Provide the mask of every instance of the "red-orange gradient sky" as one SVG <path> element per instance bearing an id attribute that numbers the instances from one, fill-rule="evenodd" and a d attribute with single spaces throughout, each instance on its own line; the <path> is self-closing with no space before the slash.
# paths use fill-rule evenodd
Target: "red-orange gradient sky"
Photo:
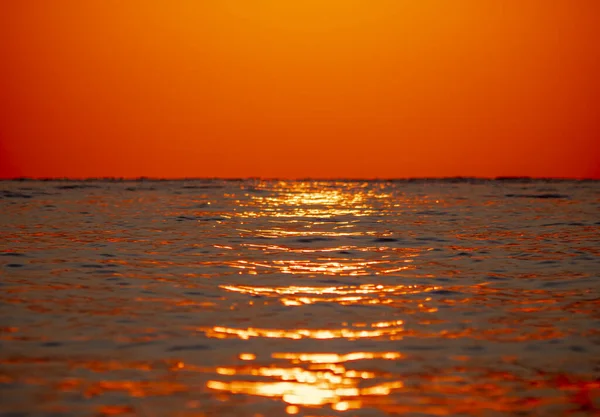
<path id="1" fill-rule="evenodd" d="M 506 175 L 600 177 L 600 1 L 594 0 L 183 0 L 21 0 L 0 2 L 0 177 L 28 176 L 279 177 L 321 177 L 493 176 Z"/>

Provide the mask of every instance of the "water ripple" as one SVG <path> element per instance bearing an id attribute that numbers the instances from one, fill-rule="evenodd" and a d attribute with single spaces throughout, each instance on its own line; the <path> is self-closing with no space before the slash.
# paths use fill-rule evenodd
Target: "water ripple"
<path id="1" fill-rule="evenodd" d="M 214 416 L 321 415 L 494 416 L 498 415 L 591 416 L 600 414 L 600 224 L 598 220 L 599 182 L 457 179 L 394 181 L 263 181 L 259 180 L 113 181 L 0 181 L 0 318 L 0 415 L 149 415 Z"/>

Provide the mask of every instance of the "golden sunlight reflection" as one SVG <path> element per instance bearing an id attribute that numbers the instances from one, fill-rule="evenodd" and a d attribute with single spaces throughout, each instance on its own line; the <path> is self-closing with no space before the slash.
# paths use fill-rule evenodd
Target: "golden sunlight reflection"
<path id="1" fill-rule="evenodd" d="M 306 230 L 314 224 L 311 223 L 302 228 L 291 230 L 278 227 L 274 227 L 267 229 L 256 229 L 252 230 L 248 229 L 237 229 L 243 233 L 248 233 L 253 236 L 261 238 L 300 237 L 304 237 L 308 238 L 315 237 L 328 237 L 332 238 L 337 237 L 364 236 L 375 236 L 378 234 L 374 231 L 356 232 L 348 231 L 344 230 L 340 231 L 334 230 L 330 231 L 320 230 L 316 231 Z M 339 226 L 333 229 L 342 229 Z"/>
<path id="2" fill-rule="evenodd" d="M 256 359 L 256 355 L 251 353 L 243 353 L 239 355 L 239 357 L 241 360 L 250 361 Z"/>
<path id="3" fill-rule="evenodd" d="M 253 250 L 257 250 L 266 253 L 288 252 L 289 253 L 304 253 L 308 254 L 315 253 L 325 253 L 350 251 L 361 252 L 369 254 L 381 252 L 391 252 L 403 258 L 411 258 L 419 256 L 421 252 L 429 249 L 413 248 L 391 248 L 387 246 L 352 246 L 346 245 L 330 247 L 305 247 L 297 248 L 283 245 L 271 244 L 264 244 L 244 243 L 239 246 Z M 215 247 L 233 250 L 234 248 L 230 246 L 220 245 L 212 245 Z"/>
<path id="4" fill-rule="evenodd" d="M 296 286 L 280 287 L 229 285 L 220 286 L 223 290 L 256 296 L 262 296 L 276 299 L 286 306 L 297 306 L 316 303 L 336 303 L 341 305 L 362 304 L 393 304 L 398 296 L 426 293 L 437 290 L 441 287 L 428 285 L 394 285 L 372 284 L 364 284 L 359 286 L 332 286 L 324 287 Z"/>
<path id="5" fill-rule="evenodd" d="M 300 363 L 304 362 L 320 364 L 329 363 L 335 364 L 345 362 L 369 359 L 385 359 L 392 360 L 402 358 L 402 354 L 398 352 L 354 352 L 346 354 L 328 353 L 275 353 L 271 356 L 276 359 L 285 359 L 290 360 L 294 363 Z"/>
<path id="6" fill-rule="evenodd" d="M 260 365 L 216 368 L 217 374 L 227 377 L 243 377 L 243 380 L 223 381 L 211 380 L 206 383 L 208 388 L 233 394 L 242 394 L 278 398 L 292 406 L 315 406 L 330 405 L 332 409 L 339 411 L 361 408 L 365 400 L 370 397 L 385 396 L 404 386 L 401 380 L 383 380 L 387 375 L 382 372 L 348 369 L 345 363 L 366 359 L 397 360 L 403 357 L 399 352 L 354 352 L 345 354 L 325 353 L 272 353 L 272 359 L 287 360 L 296 366 L 280 367 L 276 365 L 264 366 Z M 253 377 L 269 378 L 267 380 L 247 380 Z M 292 408 L 293 413 L 299 412 L 299 408 Z"/>
<path id="7" fill-rule="evenodd" d="M 544 181 L 455 181 L 349 182 L 203 181 L 39 181 L 6 181 L 0 199 L 8 219 L 0 230 L 9 245 L 0 251 L 0 302 L 10 313 L 0 324 L 0 415 L 141 415 L 268 417 L 272 415 L 325 416 L 378 415 L 478 416 L 491 415 L 597 415 L 600 393 L 597 364 L 599 299 L 594 272 L 597 258 L 597 184 Z"/>
<path id="8" fill-rule="evenodd" d="M 346 275 L 353 276 L 369 274 L 368 268 L 381 263 L 381 261 L 345 262 L 341 262 L 329 260 L 318 262 L 307 260 L 276 260 L 269 263 L 252 262 L 241 260 L 231 266 L 241 269 L 252 269 L 256 270 L 257 267 L 278 269 L 278 272 L 289 274 L 313 274 L 317 273 L 327 275 Z M 402 268 L 396 268 L 397 270 L 408 269 L 407 266 Z"/>
<path id="9" fill-rule="evenodd" d="M 352 340 L 368 338 L 388 338 L 391 340 L 396 340 L 402 338 L 404 331 L 402 319 L 396 321 L 371 323 L 370 328 L 366 325 L 362 323 L 357 323 L 353 324 L 360 329 L 348 328 L 326 329 L 275 329 L 251 327 L 243 329 L 222 326 L 206 327 L 200 327 L 196 329 L 199 331 L 205 333 L 207 337 L 216 338 L 239 338 L 244 340 L 257 337 L 268 338 L 295 339 L 336 339 L 340 338 Z"/>
<path id="10" fill-rule="evenodd" d="M 350 189 L 342 187 L 332 188 L 325 187 L 323 183 L 314 182 L 280 182 L 273 185 L 262 183 L 255 189 L 273 191 L 269 196 L 251 195 L 251 202 L 238 201 L 239 206 L 251 208 L 262 207 L 260 211 L 247 210 L 239 214 L 242 217 L 310 217 L 329 218 L 337 216 L 368 216 L 373 214 L 377 211 L 368 202 L 372 199 L 385 199 L 390 195 L 368 188 L 366 183 Z"/>
<path id="11" fill-rule="evenodd" d="M 265 217 L 274 218 L 285 218 L 289 224 L 291 218 L 311 218 L 315 220 L 314 224 L 319 224 L 319 220 L 324 220 L 344 216 L 361 217 L 376 215 L 382 207 L 389 207 L 393 205 L 392 195 L 386 192 L 380 187 L 374 187 L 368 183 L 296 181 L 292 182 L 281 181 L 276 183 L 268 182 L 262 182 L 255 187 L 248 189 L 244 196 L 246 198 L 236 200 L 236 204 L 245 209 L 237 213 L 238 217 L 247 218 Z M 348 224 L 353 222 L 342 222 Z"/>
<path id="12" fill-rule="evenodd" d="M 315 260 L 304 259 L 300 260 L 266 260 L 261 262 L 246 260 L 239 260 L 228 262 L 230 266 L 248 274 L 258 274 L 259 272 L 263 274 L 274 273 L 314 275 L 316 274 L 327 275 L 349 276 L 384 275 L 415 269 L 411 259 L 394 259 L 384 258 L 377 260 L 364 260 L 362 259 L 352 260 L 348 258 L 334 258 L 322 257 Z"/>

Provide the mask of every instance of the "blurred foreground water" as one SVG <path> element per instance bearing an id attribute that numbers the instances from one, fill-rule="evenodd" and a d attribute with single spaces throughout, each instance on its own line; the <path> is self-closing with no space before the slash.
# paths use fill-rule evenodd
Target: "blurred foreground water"
<path id="1" fill-rule="evenodd" d="M 112 415 L 167 416 L 501 416 L 600 416 L 600 182 L 451 180 L 443 181 L 259 181 L 192 180 L 188 181 L 0 181 L 0 416 L 81 416 Z"/>

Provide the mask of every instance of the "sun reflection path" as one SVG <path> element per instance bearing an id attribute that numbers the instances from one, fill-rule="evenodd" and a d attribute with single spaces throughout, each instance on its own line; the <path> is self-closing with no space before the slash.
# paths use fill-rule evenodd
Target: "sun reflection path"
<path id="1" fill-rule="evenodd" d="M 293 222 L 303 222 L 310 221 L 311 225 L 319 225 L 334 219 L 338 224 L 353 227 L 350 223 L 354 223 L 361 218 L 372 216 L 379 217 L 390 211 L 397 209 L 400 205 L 397 198 L 402 198 L 402 207 L 412 204 L 405 196 L 390 192 L 390 188 L 381 184 L 342 181 L 336 182 L 310 181 L 278 182 L 266 181 L 253 186 L 235 200 L 236 206 L 241 209 L 235 213 L 239 218 L 244 219 L 267 218 L 271 221 L 284 220 L 287 226 Z"/>
<path id="2" fill-rule="evenodd" d="M 388 198 L 390 196 L 377 190 L 354 187 L 350 190 L 346 184 L 333 188 L 327 188 L 332 184 L 322 183 L 300 182 L 289 183 L 285 182 L 280 182 L 273 185 L 262 184 L 259 189 L 274 192 L 269 196 L 252 195 L 250 201 L 238 201 L 238 205 L 249 209 L 260 208 L 260 211 L 247 210 L 239 214 L 242 217 L 309 217 L 330 218 L 336 216 L 367 216 L 377 213 L 370 201 Z"/>
<path id="3" fill-rule="evenodd" d="M 225 338 L 235 337 L 246 340 L 254 337 L 271 338 L 294 339 L 336 339 L 340 338 L 352 340 L 368 338 L 378 338 L 385 337 L 391 340 L 396 340 L 401 338 L 404 333 L 403 321 L 401 320 L 386 322 L 379 322 L 370 324 L 371 328 L 367 329 L 363 328 L 359 329 L 348 328 L 326 329 L 276 329 L 249 327 L 244 329 L 221 326 L 207 327 L 199 327 L 196 330 L 204 333 L 207 337 L 224 339 Z"/>
<path id="4" fill-rule="evenodd" d="M 240 273 L 246 273 L 254 275 L 259 273 L 263 274 L 278 273 L 300 275 L 313 275 L 318 274 L 332 276 L 353 276 L 386 275 L 416 269 L 409 263 L 414 262 L 410 259 L 397 260 L 393 259 L 363 260 L 361 259 L 353 260 L 345 258 L 328 258 L 323 257 L 313 260 L 308 259 L 294 260 L 290 259 L 284 260 L 268 260 L 262 261 L 238 260 L 227 263 L 232 267 L 240 270 Z"/>
<path id="5" fill-rule="evenodd" d="M 286 306 L 298 306 L 322 302 L 344 305 L 361 304 L 392 304 L 394 301 L 393 297 L 415 294 L 425 294 L 439 289 L 439 286 L 415 285 L 394 285 L 372 284 L 365 284 L 358 286 L 334 286 L 326 287 L 294 286 L 280 287 L 229 285 L 220 286 L 223 290 L 255 296 L 263 296 L 277 299 Z"/>
<path id="6" fill-rule="evenodd" d="M 278 398 L 290 405 L 314 406 L 329 405 L 336 411 L 342 411 L 361 408 L 366 398 L 389 395 L 392 391 L 403 388 L 403 381 L 395 380 L 368 384 L 364 382 L 383 377 L 375 372 L 349 369 L 343 363 L 367 359 L 396 360 L 403 358 L 399 352 L 353 352 L 345 354 L 325 353 L 273 353 L 271 358 L 288 360 L 296 366 L 288 367 L 249 365 L 238 367 L 220 367 L 216 369 L 217 374 L 229 377 L 265 377 L 271 379 L 267 381 L 257 381 L 241 380 L 225 381 L 211 380 L 207 382 L 207 388 L 234 394 L 242 394 Z"/>
<path id="7" fill-rule="evenodd" d="M 298 247 L 276 244 L 245 243 L 241 246 L 248 250 L 268 253 L 287 253 L 292 256 L 287 259 L 271 259 L 263 257 L 233 260 L 227 264 L 243 273 L 256 274 L 281 273 L 308 276 L 354 276 L 387 275 L 414 268 L 412 258 L 420 255 L 420 251 L 387 246 L 385 244 L 360 246 L 340 245 L 325 247 L 313 243 L 341 238 L 381 237 L 381 233 L 356 229 L 358 217 L 386 215 L 382 210 L 390 194 L 363 186 L 328 188 L 327 184 L 279 182 L 275 184 L 261 184 L 258 189 L 275 192 L 269 195 L 251 195 L 249 200 L 237 201 L 242 209 L 237 215 L 242 218 L 267 217 L 273 225 L 253 229 L 237 228 L 242 236 L 289 239 L 304 245 Z M 251 353 L 241 353 L 238 358 L 245 363 L 241 366 L 218 367 L 215 372 L 225 380 L 209 380 L 206 386 L 212 390 L 236 394 L 244 394 L 281 399 L 288 404 L 287 414 L 297 414 L 300 406 L 330 405 L 333 410 L 342 411 L 361 408 L 370 397 L 382 398 L 403 386 L 403 382 L 373 371 L 348 369 L 346 363 L 363 360 L 398 360 L 404 358 L 399 352 L 354 352 L 345 354 L 333 353 L 272 353 L 272 359 L 290 361 L 292 366 L 282 367 L 275 364 L 263 366 L 253 363 L 257 356 Z M 276 299 L 286 306 L 298 306 L 322 302 L 342 304 L 390 304 L 398 297 L 429 292 L 438 288 L 434 286 L 368 284 L 341 286 L 254 286 L 229 284 L 219 286 L 225 291 L 253 296 L 263 296 Z M 253 338 L 309 339 L 379 339 L 394 340 L 402 338 L 405 331 L 402 319 L 369 323 L 356 323 L 335 328 L 265 328 L 257 327 L 237 328 L 224 326 L 202 327 L 196 329 L 211 338 L 237 338 L 245 340 Z M 350 251 L 376 256 L 370 259 L 354 256 L 337 256 L 333 254 L 350 255 Z M 249 380 L 254 377 L 269 378 L 261 381 Z"/>

